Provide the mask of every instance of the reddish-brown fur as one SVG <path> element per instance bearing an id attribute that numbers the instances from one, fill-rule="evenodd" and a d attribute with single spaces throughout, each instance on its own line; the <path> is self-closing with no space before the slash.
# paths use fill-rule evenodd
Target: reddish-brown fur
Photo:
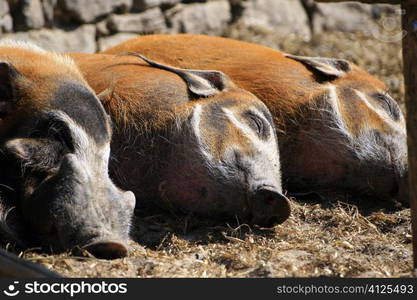
<path id="1" fill-rule="evenodd" d="M 219 212 L 230 212 L 240 214 L 235 202 L 240 202 L 242 196 L 250 197 L 252 191 L 242 183 L 215 178 L 196 160 L 201 160 L 201 149 L 196 149 L 194 131 L 189 122 L 197 105 L 209 105 L 212 109 L 218 102 L 220 110 L 223 104 L 232 110 L 236 110 L 240 113 L 257 105 L 266 110 L 265 106 L 253 95 L 236 87 L 230 81 L 228 89 L 206 98 L 191 94 L 184 80 L 176 74 L 150 66 L 135 56 L 118 56 L 99 54 L 70 54 L 80 68 L 89 84 L 99 95 L 103 104 L 115 123 L 112 148 L 113 161 L 111 169 L 114 178 L 123 187 L 134 191 L 139 200 L 162 200 L 183 208 L 205 214 L 215 214 Z M 214 115 L 208 112 L 201 115 L 200 126 L 201 138 L 209 149 L 214 161 L 223 162 L 228 151 L 233 153 L 233 146 L 238 145 L 241 155 L 245 157 L 262 156 L 258 154 L 251 141 L 229 122 L 221 121 L 222 127 L 211 131 Z M 279 165 L 270 165 L 270 170 L 277 170 L 272 179 L 263 171 L 264 177 L 275 183 L 275 177 L 279 178 Z M 229 186 L 233 186 L 233 196 L 227 198 Z M 267 215 L 276 210 L 281 210 L 280 206 L 270 209 Z M 285 216 L 280 222 L 289 216 L 286 210 Z M 224 183 L 225 189 L 218 188 Z M 276 186 L 278 193 L 282 187 Z M 207 198 L 207 192 L 213 197 Z"/>
<path id="2" fill-rule="evenodd" d="M 116 54 L 126 52 L 138 52 L 152 59 L 183 68 L 216 69 L 225 72 L 239 86 L 251 92 L 264 102 L 273 114 L 277 125 L 284 175 L 291 178 L 293 191 L 299 189 L 298 178 L 306 179 L 308 190 L 313 190 L 322 186 L 326 189 L 338 186 L 345 186 L 345 182 L 358 180 L 363 172 L 356 170 L 354 174 L 347 174 L 352 166 L 362 168 L 363 164 L 359 160 L 355 162 L 348 158 L 350 149 L 344 146 L 341 137 L 327 143 L 329 121 L 318 115 L 314 108 L 319 100 L 328 90 L 328 84 L 336 86 L 339 98 L 340 114 L 344 125 L 354 139 L 360 136 L 364 130 L 372 129 L 380 133 L 397 139 L 398 134 L 401 146 L 405 145 L 405 128 L 403 118 L 398 121 L 400 132 L 395 132 L 382 116 L 368 107 L 356 95 L 342 96 L 340 91 L 357 89 L 369 95 L 375 92 L 383 93 L 388 89 L 384 84 L 355 65 L 350 63 L 351 70 L 339 78 L 325 76 L 298 61 L 286 57 L 284 53 L 254 44 L 219 37 L 182 34 L 178 35 L 152 35 L 139 37 L 120 44 L 105 51 L 102 53 Z M 388 174 L 378 185 L 391 191 L 396 190 L 397 179 Z M 384 165 L 382 163 L 377 167 L 395 174 L 397 166 Z M 361 180 L 365 183 L 370 176 L 366 174 Z M 400 170 L 406 162 L 401 162 Z"/>
<path id="3" fill-rule="evenodd" d="M 133 39 L 104 51 L 101 53 L 117 54 L 130 51 L 134 51 L 172 65 L 184 68 L 214 69 L 223 71 L 230 76 L 237 85 L 253 93 L 265 102 L 275 116 L 277 123 L 297 115 L 303 105 L 314 99 L 316 94 L 322 92 L 322 86 L 317 80 L 314 73 L 300 63 L 285 57 L 284 53 L 265 47 L 249 43 L 211 36 L 193 35 L 179 35 L 170 36 L 160 35 L 151 35 Z M 355 66 L 353 71 L 341 79 L 337 79 L 331 83 L 337 85 L 341 84 L 346 85 L 363 81 L 373 85 L 376 89 L 387 90 L 383 83 Z"/>
<path id="4" fill-rule="evenodd" d="M 120 57 L 101 55 L 77 54 L 71 54 L 71 56 L 76 62 L 82 71 L 85 78 L 97 93 L 104 95 L 100 97 L 107 111 L 111 112 L 113 119 L 116 123 L 118 128 L 126 128 L 132 126 L 136 127 L 141 132 L 145 132 L 152 128 L 157 130 L 165 128 L 167 118 L 171 118 L 173 115 L 172 106 L 167 99 L 172 96 L 178 104 L 188 104 L 188 92 L 187 87 L 183 80 L 175 74 L 147 66 L 148 65 L 135 57 L 130 57 L 126 56 Z M 155 89 L 155 82 L 159 85 L 160 89 Z M 147 101 L 148 97 L 152 97 L 154 101 Z M 157 114 L 153 113 L 154 111 L 166 112 Z M 137 116 L 147 116 L 139 120 Z M 133 76 L 136 80 L 129 80 Z M 139 89 L 142 93 L 136 93 Z M 117 69 L 117 73 L 112 71 Z"/>
<path id="5" fill-rule="evenodd" d="M 135 201 L 134 195 L 130 192 L 122 191 L 111 182 L 108 173 L 108 165 L 111 135 L 110 120 L 97 97 L 82 76 L 75 63 L 67 56 L 49 53 L 30 43 L 8 40 L 0 42 L 0 240 L 17 241 L 24 245 L 46 245 L 55 251 L 71 249 L 76 246 L 85 247 L 93 254 L 103 257 L 118 257 L 127 255 L 127 242 Z"/>
<path id="6" fill-rule="evenodd" d="M 188 117 L 197 100 L 190 101 L 191 96 L 185 83 L 179 76 L 171 72 L 151 67 L 136 57 L 126 56 L 121 56 L 81 54 L 70 54 L 80 68 L 91 87 L 99 94 L 103 104 L 115 123 L 115 133 L 114 139 L 120 144 L 136 143 L 136 147 L 147 149 L 149 143 L 145 137 L 152 139 L 159 134 L 166 135 L 176 130 L 177 122 L 182 123 L 184 118 Z M 117 169 L 122 169 L 123 177 L 130 178 L 130 187 L 134 190 L 138 188 L 137 183 L 147 170 L 140 167 L 132 168 L 132 160 L 139 158 L 133 155 L 127 160 L 120 160 Z M 197 101 L 209 101 L 214 102 L 222 98 L 239 99 L 243 102 L 245 98 L 250 101 L 254 96 L 235 89 L 207 99 L 202 98 Z M 211 139 L 208 132 L 207 139 L 213 146 L 217 141 Z M 237 138 L 237 134 L 231 135 L 225 135 L 224 139 Z M 117 156 L 118 147 L 114 146 L 112 151 L 116 151 L 113 156 Z M 137 161 L 137 166 L 145 162 Z M 222 150 L 214 146 L 214 149 Z M 152 159 L 160 159 L 156 157 Z"/>
<path id="7" fill-rule="evenodd" d="M 59 59 L 53 54 L 47 52 L 43 53 L 22 48 L 5 46 L 0 46 L 0 61 L 6 61 L 12 64 L 25 78 L 20 83 L 22 95 L 20 101 L 18 101 L 16 109 L 13 109 L 10 115 L 5 118 L 0 118 L 0 137 L 5 134 L 10 127 L 21 118 L 25 118 L 25 115 L 33 113 L 40 110 L 44 107 L 47 107 L 53 96 L 61 80 L 69 79 L 70 81 L 82 83 L 84 86 L 89 87 L 83 78 L 81 74 L 74 64 L 66 63 Z"/>

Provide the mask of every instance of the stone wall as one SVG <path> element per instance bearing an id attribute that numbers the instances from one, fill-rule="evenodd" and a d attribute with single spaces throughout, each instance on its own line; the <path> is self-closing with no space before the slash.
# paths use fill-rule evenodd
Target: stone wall
<path id="1" fill-rule="evenodd" d="M 23 40 L 31 40 L 49 50 L 64 51 L 95 52 L 114 45 L 139 34 L 162 33 L 194 33 L 216 35 L 224 35 L 228 27 L 238 23 L 244 26 L 256 26 L 285 35 L 296 34 L 307 41 L 316 32 L 331 30 L 354 32 L 360 31 L 366 34 L 377 34 L 386 21 L 383 16 L 386 12 L 395 16 L 390 18 L 389 30 L 396 30 L 399 20 L 399 14 L 397 8 L 384 5 L 368 5 L 355 3 L 317 4 L 312 0 L 141 0 L 0 0 L 0 39 L 10 37 Z"/>

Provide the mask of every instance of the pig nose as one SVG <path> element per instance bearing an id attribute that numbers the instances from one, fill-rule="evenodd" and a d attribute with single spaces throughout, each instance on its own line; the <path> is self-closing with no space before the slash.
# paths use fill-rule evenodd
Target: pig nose
<path id="1" fill-rule="evenodd" d="M 98 241 L 100 242 L 95 242 L 84 247 L 83 248 L 85 249 L 97 258 L 108 259 L 114 259 L 121 258 L 127 256 L 128 252 L 128 251 L 127 247 L 123 244 L 119 242 L 109 241 Z"/>
<path id="2" fill-rule="evenodd" d="M 290 213 L 290 207 L 289 203 L 288 198 L 281 193 L 277 191 L 273 188 L 267 187 L 261 187 L 255 191 L 254 195 L 252 199 L 253 203 L 252 210 L 253 219 L 252 217 L 252 223 L 262 226 L 266 227 L 270 227 L 276 224 L 279 224 L 283 222 L 289 217 Z"/>
<path id="3" fill-rule="evenodd" d="M 259 201 L 263 203 L 272 207 L 276 206 L 282 203 L 282 201 L 286 201 L 286 197 L 280 193 L 270 189 L 266 188 L 261 188 L 256 191 L 255 196 L 255 201 Z"/>

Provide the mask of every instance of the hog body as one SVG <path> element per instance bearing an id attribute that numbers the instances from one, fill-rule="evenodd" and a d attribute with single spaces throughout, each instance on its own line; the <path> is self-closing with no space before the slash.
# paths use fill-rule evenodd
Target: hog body
<path id="1" fill-rule="evenodd" d="M 105 108 L 113 119 L 115 131 L 113 140 L 111 169 L 113 177 L 121 187 L 134 191 L 139 201 L 152 201 L 164 206 L 211 216 L 237 216 L 243 220 L 264 225 L 271 225 L 283 222 L 289 215 L 289 205 L 281 187 L 279 155 L 274 125 L 269 111 L 261 101 L 251 94 L 235 86 L 225 74 L 215 71 L 183 70 L 149 61 L 145 62 L 134 55 L 124 56 L 72 54 L 88 82 L 101 98 Z"/>
<path id="2" fill-rule="evenodd" d="M 238 86 L 251 92 L 264 102 L 273 115 L 277 129 L 282 165 L 284 187 L 294 193 L 329 190 L 350 192 L 356 195 L 366 195 L 384 199 L 397 196 L 401 183 L 406 182 L 407 172 L 406 129 L 403 115 L 397 103 L 390 97 L 384 84 L 355 65 L 345 60 L 328 58 L 294 56 L 258 45 L 219 37 L 195 35 L 181 34 L 177 35 L 152 35 L 135 38 L 102 52 L 110 54 L 129 52 L 137 52 L 164 63 L 183 68 L 216 69 L 225 72 Z"/>

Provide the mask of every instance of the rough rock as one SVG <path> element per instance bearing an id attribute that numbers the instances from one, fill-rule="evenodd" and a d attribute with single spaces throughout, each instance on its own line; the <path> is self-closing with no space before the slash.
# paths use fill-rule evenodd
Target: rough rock
<path id="1" fill-rule="evenodd" d="M 98 36 L 107 36 L 111 34 L 111 33 L 108 27 L 108 20 L 106 19 L 101 21 L 97 23 L 96 24 L 96 28 Z"/>
<path id="2" fill-rule="evenodd" d="M 20 32 L 12 34 L 7 34 L 1 35 L 0 39 L 7 38 L 11 38 L 19 40 L 29 41 L 34 43 L 49 51 L 62 52 L 85 52 L 92 53 L 96 51 L 95 34 L 96 30 L 94 25 L 83 25 L 70 31 L 66 31 L 59 29 L 49 29 L 33 30 L 25 32 Z"/>
<path id="3" fill-rule="evenodd" d="M 17 8 L 13 10 L 15 21 L 16 29 L 21 30 L 35 29 L 39 29 L 43 27 L 45 23 L 43 12 L 42 5 L 40 0 L 23 0 L 18 3 Z"/>
<path id="4" fill-rule="evenodd" d="M 81 23 L 90 23 L 94 21 L 115 11 L 121 12 L 125 12 L 129 11 L 132 5 L 132 0 L 60 0 L 61 8 L 63 10 L 63 14 L 69 14 L 69 18 L 77 21 Z"/>
<path id="5" fill-rule="evenodd" d="M 58 2 L 58 0 L 42 0 L 43 13 L 45 21 L 45 24 L 49 27 L 51 27 L 53 25 L 54 17 L 54 9 L 56 6 Z"/>
<path id="6" fill-rule="evenodd" d="M 6 15 L 2 17 L 0 17 L 0 33 L 4 33 L 11 32 L 13 29 L 13 21 L 10 15 Z"/>
<path id="7" fill-rule="evenodd" d="M 274 0 L 254 0 L 242 2 L 243 11 L 239 21 L 248 26 L 258 26 L 278 33 L 282 35 L 291 34 L 297 34 L 302 38 L 307 40 L 311 38 L 311 34 L 307 15 L 303 7 L 299 1 L 287 0 L 282 0 L 278 1 Z"/>
<path id="8" fill-rule="evenodd" d="M 398 39 L 401 40 L 401 17 L 399 9 L 394 9 L 394 6 L 380 5 L 373 5 L 357 3 L 351 3 L 321 3 L 317 5 L 319 13 L 314 16 L 313 26 L 316 32 L 327 31 L 360 32 L 368 36 L 374 35 L 376 38 L 387 39 L 394 38 L 399 35 Z"/>
<path id="9" fill-rule="evenodd" d="M 117 12 L 118 13 L 125 13 L 129 12 L 132 8 L 133 4 L 133 0 L 114 0 L 113 3 L 113 11 Z"/>
<path id="10" fill-rule="evenodd" d="M 8 32 L 12 31 L 13 27 L 13 21 L 9 13 L 9 6 L 7 1 L 0 1 L 0 33 Z"/>
<path id="11" fill-rule="evenodd" d="M 166 27 L 165 18 L 160 9 L 161 8 L 154 8 L 146 11 L 142 13 L 121 15 L 112 15 L 109 19 L 108 24 L 108 28 L 113 32 L 120 32 L 143 33 L 162 33 L 166 31 Z"/>
<path id="12" fill-rule="evenodd" d="M 137 34 L 133 33 L 117 33 L 117 34 L 106 37 L 100 38 L 98 41 L 98 51 L 102 51 L 113 46 L 114 46 L 127 40 L 138 36 Z"/>
<path id="13" fill-rule="evenodd" d="M 179 4 L 167 11 L 166 14 L 170 23 L 170 32 L 175 33 L 184 33 L 203 34 L 220 35 L 223 33 L 231 19 L 230 5 L 228 1 L 224 0 L 220 0 L 218 1 L 213 1 L 205 3 L 196 3 L 187 5 Z"/>
<path id="14" fill-rule="evenodd" d="M 181 0 L 133 0 L 133 10 L 138 11 L 143 11 L 147 9 L 162 6 L 173 6 L 176 4 L 181 2 Z"/>
<path id="15" fill-rule="evenodd" d="M 8 14 L 10 10 L 9 11 L 9 6 L 7 1 L 0 1 L 0 17 L 2 17 Z"/>
<path id="16" fill-rule="evenodd" d="M 389 5 L 367 5 L 354 2 L 334 3 L 319 3 L 312 0 L 0 0 L 0 34 L 29 30 L 26 35 L 45 42 L 47 47 L 64 49 L 63 45 L 92 52 L 95 47 L 102 49 L 135 34 L 164 33 L 186 33 L 220 35 L 228 34 L 228 29 L 252 32 L 258 32 L 262 42 L 268 44 L 270 39 L 290 37 L 310 41 L 311 31 L 318 33 L 326 31 L 359 32 L 376 39 L 391 42 L 399 42 L 403 36 L 400 21 L 400 7 Z M 70 41 L 63 41 L 62 36 L 75 37 Z M 94 30 L 89 27 L 79 27 L 85 24 L 92 24 Z M 56 33 L 59 38 L 55 40 L 51 33 Z M 17 36 L 25 36 L 19 32 Z M 48 28 L 52 30 L 42 30 Z"/>

